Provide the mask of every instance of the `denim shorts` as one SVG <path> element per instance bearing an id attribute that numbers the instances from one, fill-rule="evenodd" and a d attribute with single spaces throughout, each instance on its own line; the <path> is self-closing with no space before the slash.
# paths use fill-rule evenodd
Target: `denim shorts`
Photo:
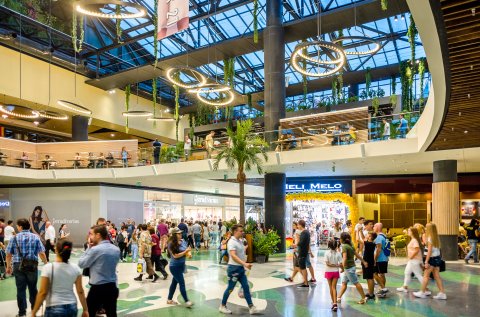
<path id="1" fill-rule="evenodd" d="M 433 267 L 440 267 L 441 265 L 442 260 L 440 256 L 435 256 L 437 257 L 431 257 L 429 260 L 429 264 Z"/>
<path id="2" fill-rule="evenodd" d="M 44 317 L 76 317 L 78 313 L 77 305 L 76 303 L 74 304 L 58 305 L 46 307 Z"/>
<path id="3" fill-rule="evenodd" d="M 307 255 L 306 260 L 306 267 L 308 268 L 312 266 L 311 263 L 310 259 L 310 255 Z"/>
<path id="4" fill-rule="evenodd" d="M 358 280 L 358 278 L 356 274 L 356 268 L 354 265 L 353 267 L 346 269 L 345 270 L 342 277 L 342 283 L 346 284 L 349 282 L 355 285 L 355 284 L 359 283 Z"/>

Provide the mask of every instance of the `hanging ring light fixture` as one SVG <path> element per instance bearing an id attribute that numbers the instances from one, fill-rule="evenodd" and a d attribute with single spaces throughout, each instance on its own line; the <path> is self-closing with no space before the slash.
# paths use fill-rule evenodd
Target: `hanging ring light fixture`
<path id="1" fill-rule="evenodd" d="M 38 114 L 38 116 L 43 118 L 55 120 L 67 120 L 68 118 L 69 117 L 65 114 L 59 113 L 59 112 L 43 110 L 38 110 L 40 111 L 32 111 L 37 114 Z"/>
<path id="2" fill-rule="evenodd" d="M 198 100 L 208 105 L 215 106 L 226 106 L 233 102 L 235 97 L 229 86 L 222 85 L 218 84 L 210 84 L 190 92 L 196 92 Z M 208 99 L 201 95 L 207 95 L 211 93 L 224 93 L 229 96 L 223 99 Z"/>
<path id="3" fill-rule="evenodd" d="M 19 118 L 24 119 L 34 119 L 39 117 L 39 114 L 37 113 L 32 109 L 24 106 L 14 105 L 0 105 L 0 112 L 10 116 Z M 13 109 L 8 109 L 8 108 L 12 108 Z"/>
<path id="4" fill-rule="evenodd" d="M 150 117 L 145 120 L 150 121 L 158 121 L 156 122 L 160 121 L 171 122 L 169 121 L 174 122 L 175 120 L 174 118 L 162 117 Z"/>
<path id="5" fill-rule="evenodd" d="M 115 0 L 79 0 L 75 7 L 77 12 L 82 14 L 99 18 L 118 19 L 127 19 L 140 18 L 146 15 L 147 11 L 144 7 L 136 3 L 129 2 L 125 1 Z M 132 8 L 137 11 L 133 13 L 122 13 L 118 14 L 114 12 L 110 13 L 105 13 L 99 10 L 98 7 L 104 7 L 109 5 L 112 6 L 119 6 L 125 8 Z M 93 6 L 97 9 L 90 9 L 89 6 Z"/>
<path id="6" fill-rule="evenodd" d="M 357 42 L 352 44 L 351 46 L 356 47 L 367 45 L 374 45 L 374 48 L 372 49 L 367 50 L 363 51 L 349 51 L 344 49 L 344 53 L 347 55 L 368 55 L 377 53 L 380 50 L 381 46 L 380 42 L 377 41 L 371 38 L 363 36 L 343 36 L 345 37 L 340 37 L 334 40 L 333 43 L 335 43 L 352 40 L 353 41 L 359 41 Z M 368 43 L 363 43 L 363 42 L 367 42 Z"/>
<path id="7" fill-rule="evenodd" d="M 70 110 L 81 114 L 88 115 L 92 114 L 92 111 L 78 104 L 64 100 L 58 100 L 57 103 L 59 105 Z"/>
<path id="8" fill-rule="evenodd" d="M 345 64 L 346 60 L 345 54 L 342 48 L 338 45 L 330 42 L 322 41 L 316 41 L 312 42 L 304 42 L 297 45 L 294 50 L 291 57 L 291 65 L 295 70 L 303 75 L 313 77 L 326 77 L 334 74 L 338 72 L 342 69 Z M 302 68 L 303 67 L 299 63 L 304 57 L 306 55 L 301 52 L 311 46 L 315 46 L 319 49 L 325 49 L 331 51 L 336 57 L 335 61 L 339 61 L 336 63 L 326 62 L 320 59 L 321 58 L 316 59 L 311 57 L 305 58 L 310 62 L 319 66 L 328 65 L 337 65 L 333 68 L 327 70 L 323 72 L 310 72 Z"/>
<path id="9" fill-rule="evenodd" d="M 122 112 L 122 115 L 125 117 L 149 117 L 153 116 L 153 113 L 149 112 L 149 111 L 133 110 L 132 111 L 128 111 Z"/>
<path id="10" fill-rule="evenodd" d="M 167 70 L 166 75 L 167 79 L 173 84 L 185 89 L 190 89 L 205 86 L 207 82 L 207 78 L 200 72 L 194 68 L 186 66 L 182 66 L 178 67 L 174 67 Z M 174 78 L 174 74 L 185 73 L 189 74 L 197 79 L 198 83 L 192 83 L 190 84 Z"/>

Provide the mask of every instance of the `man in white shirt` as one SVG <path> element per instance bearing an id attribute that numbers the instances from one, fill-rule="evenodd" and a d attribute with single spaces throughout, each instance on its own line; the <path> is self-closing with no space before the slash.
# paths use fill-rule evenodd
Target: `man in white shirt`
<path id="1" fill-rule="evenodd" d="M 49 258 L 49 254 L 50 250 L 54 252 L 55 252 L 54 248 L 55 242 L 55 236 L 56 238 L 55 229 L 54 227 L 49 220 L 46 222 L 45 243 L 45 252 L 48 262 L 50 262 Z"/>
<path id="2" fill-rule="evenodd" d="M 219 311 L 224 314 L 233 314 L 226 306 L 229 297 L 236 285 L 238 280 L 241 284 L 245 299 L 249 307 L 249 311 L 250 315 L 255 315 L 261 313 L 253 304 L 250 292 L 250 290 L 246 274 L 246 269 L 250 270 L 252 268 L 252 264 L 246 262 L 246 256 L 245 247 L 242 239 L 244 231 L 242 225 L 233 225 L 231 230 L 233 234 L 228 243 L 227 248 L 229 254 L 229 258 L 227 271 L 228 281 L 228 286 L 224 293 Z"/>
<path id="3" fill-rule="evenodd" d="M 363 226 L 365 219 L 364 217 L 360 217 L 357 224 L 355 226 L 354 231 L 357 243 L 357 252 L 360 254 L 362 254 L 363 248 L 363 238 L 361 233 L 363 230 Z"/>
<path id="4" fill-rule="evenodd" d="M 6 248 L 8 246 L 9 242 L 15 235 L 15 230 L 12 225 L 14 221 L 10 220 L 7 223 L 7 225 L 4 230 L 5 232 L 4 244 Z"/>
<path id="5" fill-rule="evenodd" d="M 382 120 L 384 125 L 383 135 L 383 139 L 386 140 L 390 139 L 390 125 L 386 119 L 385 118 Z"/>

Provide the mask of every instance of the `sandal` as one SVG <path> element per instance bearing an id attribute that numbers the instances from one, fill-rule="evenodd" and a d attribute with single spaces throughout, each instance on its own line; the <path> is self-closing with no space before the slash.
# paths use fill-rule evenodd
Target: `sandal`
<path id="1" fill-rule="evenodd" d="M 362 305 L 368 302 L 367 301 L 366 299 L 363 299 L 358 302 L 357 303 L 357 304 L 361 304 Z"/>
<path id="2" fill-rule="evenodd" d="M 341 302 L 341 298 L 339 296 L 337 299 L 337 303 L 340 303 Z"/>
<path id="3" fill-rule="evenodd" d="M 288 278 L 284 278 L 285 281 L 289 282 L 293 282 L 293 279 L 289 277 Z"/>
<path id="4" fill-rule="evenodd" d="M 178 302 L 171 300 L 167 300 L 167 304 L 170 305 L 178 305 Z"/>

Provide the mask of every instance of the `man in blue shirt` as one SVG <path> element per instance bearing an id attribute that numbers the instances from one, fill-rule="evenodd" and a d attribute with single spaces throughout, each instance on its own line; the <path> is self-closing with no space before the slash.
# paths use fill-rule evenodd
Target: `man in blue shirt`
<path id="1" fill-rule="evenodd" d="M 403 114 L 400 114 L 400 122 L 399 127 L 400 137 L 402 138 L 406 138 L 406 136 L 408 129 L 408 123 L 406 119 L 405 119 Z"/>
<path id="2" fill-rule="evenodd" d="M 89 235 L 89 240 L 92 244 L 80 258 L 78 264 L 81 269 L 89 268 L 90 275 L 90 279 L 89 283 L 91 287 L 87 297 L 87 303 L 90 316 L 95 316 L 97 312 L 102 306 L 105 310 L 107 317 L 117 317 L 116 309 L 119 292 L 117 285 L 117 280 L 116 267 L 118 263 L 120 255 L 120 249 L 112 244 L 108 238 L 108 232 L 104 224 L 91 227 Z"/>
<path id="3" fill-rule="evenodd" d="M 386 297 L 388 290 L 386 287 L 386 279 L 385 274 L 388 273 L 388 263 L 389 257 L 385 254 L 384 250 L 387 244 L 387 240 L 386 236 L 382 232 L 383 227 L 383 223 L 376 223 L 374 226 L 374 230 L 377 234 L 377 237 L 374 242 L 376 246 L 374 257 L 375 263 L 375 271 L 374 276 L 381 290 L 376 294 L 380 297 Z"/>
<path id="4" fill-rule="evenodd" d="M 37 290 L 38 270 L 37 268 L 39 255 L 45 265 L 47 260 L 44 247 L 40 240 L 39 236 L 30 232 L 30 224 L 28 220 L 24 218 L 17 219 L 17 228 L 19 232 L 10 242 L 6 250 L 7 256 L 6 260 L 7 262 L 6 274 L 14 274 L 17 290 L 17 302 L 19 310 L 18 317 L 26 316 L 27 303 L 26 298 L 26 289 L 29 288 L 29 300 L 32 307 L 33 308 L 37 294 Z M 20 267 L 22 260 L 33 260 L 35 264 L 28 269 L 27 267 L 21 270 Z"/>
<path id="5" fill-rule="evenodd" d="M 188 227 L 185 223 L 183 218 L 182 217 L 180 224 L 178 225 L 178 229 L 182 230 L 182 240 L 183 238 L 186 242 L 187 240 Z"/>

